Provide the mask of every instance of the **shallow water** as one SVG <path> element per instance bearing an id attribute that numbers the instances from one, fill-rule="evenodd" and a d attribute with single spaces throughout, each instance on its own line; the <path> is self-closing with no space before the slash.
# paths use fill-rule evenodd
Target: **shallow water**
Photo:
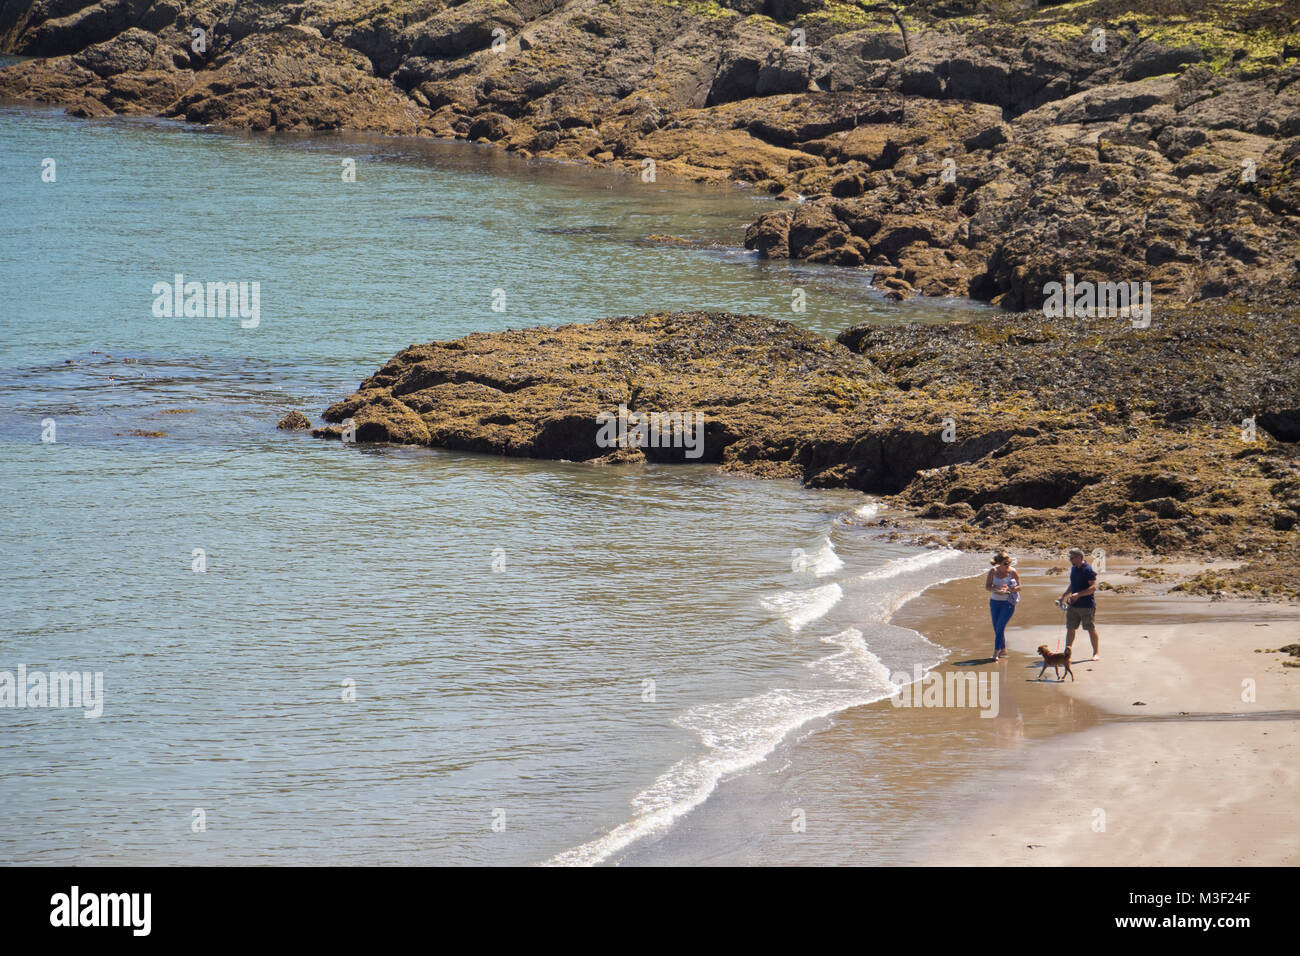
<path id="1" fill-rule="evenodd" d="M 468 145 L 365 138 L 231 135 L 155 121 L 78 122 L 52 110 L 1 106 L 0 368 L 0 489 L 9 503 L 0 548 L 0 670 L 103 672 L 103 716 L 87 720 L 78 709 L 0 708 L 0 860 L 11 862 L 562 863 L 614 860 L 647 834 L 663 832 L 806 722 L 883 695 L 891 672 L 938 661 L 944 650 L 885 620 L 903 597 L 964 568 L 968 558 L 888 545 L 856 518 L 863 496 L 723 476 L 705 466 L 609 468 L 395 448 L 345 447 L 275 430 L 275 421 L 293 407 L 313 417 L 404 345 L 480 331 L 678 308 L 717 308 L 784 316 L 829 335 L 861 319 L 942 321 L 967 305 L 883 302 L 859 273 L 761 262 L 737 247 L 744 224 L 771 203 L 739 192 L 660 183 L 516 159 Z M 154 282 L 186 279 L 260 282 L 260 320 L 154 317 Z M 686 237 L 695 247 L 644 242 L 650 233 Z M 807 312 L 789 311 L 793 288 L 806 290 Z M 356 159 L 357 182 L 341 181 L 342 159 Z M 44 158 L 55 159 L 56 182 L 41 181 Z"/>

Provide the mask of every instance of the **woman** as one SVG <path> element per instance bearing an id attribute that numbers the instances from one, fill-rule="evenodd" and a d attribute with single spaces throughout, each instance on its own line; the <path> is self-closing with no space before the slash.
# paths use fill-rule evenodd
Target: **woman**
<path id="1" fill-rule="evenodd" d="M 986 577 L 985 587 L 990 593 L 990 607 L 995 637 L 994 660 L 1003 660 L 1007 657 L 1005 634 L 1005 628 L 1013 614 L 1020 597 L 1020 581 L 1018 573 L 1011 568 L 1012 560 L 1008 553 L 1001 551 L 993 557 L 991 562 L 993 566 Z"/>

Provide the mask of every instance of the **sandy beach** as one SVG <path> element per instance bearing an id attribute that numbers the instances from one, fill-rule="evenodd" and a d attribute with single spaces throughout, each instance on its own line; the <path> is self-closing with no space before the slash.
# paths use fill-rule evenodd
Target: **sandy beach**
<path id="1" fill-rule="evenodd" d="M 899 707 L 887 699 L 847 710 L 792 735 L 757 771 L 736 775 L 666 833 L 635 845 L 618 861 L 623 865 L 708 864 L 717 865 L 1282 865 L 1300 860 L 1291 814 L 1300 794 L 1300 668 L 1283 666 L 1290 656 L 1255 652 L 1294 643 L 1300 633 L 1300 607 L 1161 594 L 1171 585 L 1123 574 L 1123 564 L 1112 559 L 1098 599 L 1102 661 L 1075 663 L 1076 681 L 1037 680 L 1041 664 L 1034 647 L 1064 645 L 1064 615 L 1052 605 L 1066 581 L 1048 570 L 1067 563 L 1022 556 L 1019 563 L 1025 595 L 1008 630 L 1009 661 L 991 664 L 992 634 L 982 577 L 960 578 L 932 587 L 900 608 L 891 623 L 918 630 L 951 652 L 935 673 L 998 680 L 994 716 L 985 717 L 978 706 Z M 1254 681 L 1254 702 L 1242 699 L 1246 680 Z M 1090 649 L 1085 632 L 1075 640 L 1081 656 Z M 1163 564 L 1161 573 L 1196 570 Z"/>
<path id="2" fill-rule="evenodd" d="M 917 862 L 953 865 L 1287 865 L 1300 861 L 1300 837 L 1290 823 L 1300 794 L 1300 669 L 1285 666 L 1286 654 L 1258 652 L 1295 642 L 1300 633 L 1300 609 L 1283 605 L 1196 599 L 1165 593 L 1099 593 L 1100 662 L 1076 661 L 1076 680 L 1037 682 L 1036 646 L 1063 647 L 1063 620 L 1051 602 L 1064 586 L 1063 576 L 1026 561 L 1021 567 L 1025 596 L 1007 633 L 1012 654 L 1003 674 L 1002 714 L 993 724 L 1009 720 L 1033 742 L 993 761 L 997 773 L 972 775 L 961 783 L 948 826 L 924 841 Z M 991 651 L 991 635 L 975 647 L 969 641 L 990 631 L 978 580 L 941 585 L 903 610 L 894 620 L 922 630 L 958 652 L 940 670 L 961 667 L 962 651 L 981 659 Z M 1060 711 L 1085 707 L 1084 730 L 1060 733 Z M 1142 587 L 1142 579 L 1125 575 L 1122 566 L 1101 578 L 1114 588 Z M 1075 658 L 1085 657 L 1091 648 L 1085 631 L 1075 642 Z"/>

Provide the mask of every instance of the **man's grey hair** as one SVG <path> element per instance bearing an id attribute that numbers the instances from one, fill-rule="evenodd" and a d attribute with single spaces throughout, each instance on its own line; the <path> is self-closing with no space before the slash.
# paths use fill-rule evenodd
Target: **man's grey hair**
<path id="1" fill-rule="evenodd" d="M 1075 547 L 1069 550 L 1068 555 L 1071 556 L 1076 556 L 1084 557 L 1085 553 L 1082 549 Z"/>

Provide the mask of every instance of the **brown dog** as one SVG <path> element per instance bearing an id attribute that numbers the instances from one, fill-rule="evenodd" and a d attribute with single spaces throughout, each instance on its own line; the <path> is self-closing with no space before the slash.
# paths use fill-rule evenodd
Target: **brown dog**
<path id="1" fill-rule="evenodd" d="M 1038 652 L 1044 659 L 1044 664 L 1037 679 L 1041 680 L 1048 666 L 1052 666 L 1059 682 L 1064 680 L 1060 673 L 1060 668 L 1063 667 L 1073 681 L 1075 677 L 1070 666 L 1071 649 L 1067 646 L 1063 653 L 1051 653 L 1046 645 L 1038 647 Z"/>

